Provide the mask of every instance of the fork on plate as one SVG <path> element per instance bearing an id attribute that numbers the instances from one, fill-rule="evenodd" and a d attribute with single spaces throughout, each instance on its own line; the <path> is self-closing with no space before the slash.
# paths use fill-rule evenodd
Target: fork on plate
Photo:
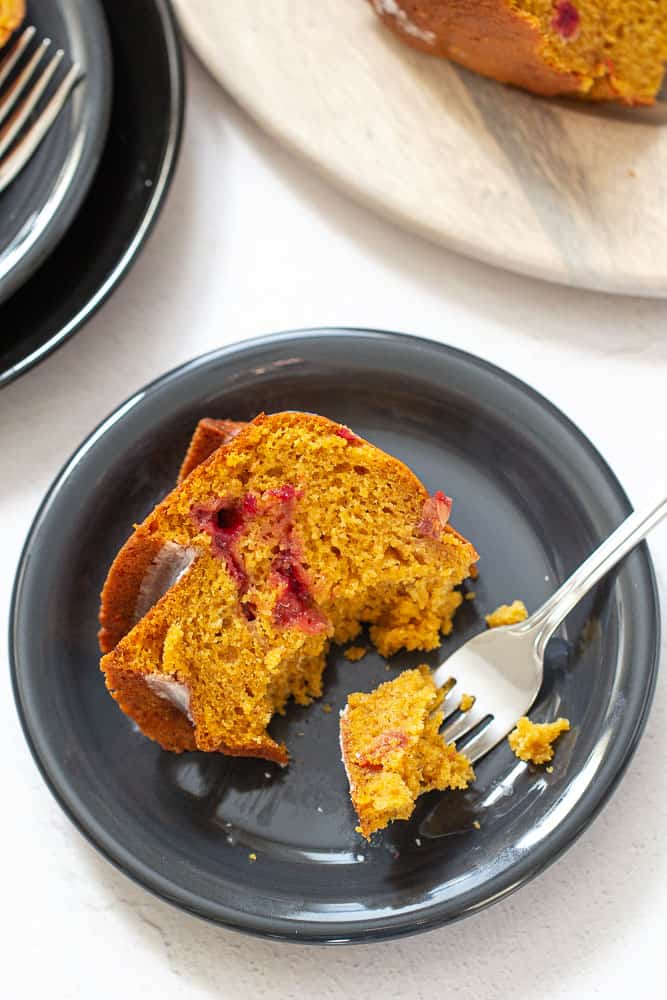
<path id="1" fill-rule="evenodd" d="M 34 49 L 31 45 L 37 33 L 34 26 L 26 27 L 0 62 L 0 193 L 14 180 L 28 162 L 56 120 L 74 88 L 82 78 L 81 68 L 75 61 L 47 100 L 42 99 L 64 58 L 64 50 L 58 49 L 44 66 L 43 61 L 51 47 L 51 40 L 45 37 Z"/>
<path id="2" fill-rule="evenodd" d="M 502 741 L 531 707 L 541 687 L 544 671 L 544 654 L 547 643 L 557 627 L 585 594 L 667 515 L 667 497 L 663 496 L 659 501 L 631 514 L 582 564 L 537 611 L 520 623 L 493 629 L 473 637 L 436 669 L 433 676 L 436 685 L 447 690 L 439 709 L 449 721 L 442 732 L 445 742 L 455 742 L 473 764 Z M 462 691 L 476 698 L 468 711 L 458 712 Z"/>

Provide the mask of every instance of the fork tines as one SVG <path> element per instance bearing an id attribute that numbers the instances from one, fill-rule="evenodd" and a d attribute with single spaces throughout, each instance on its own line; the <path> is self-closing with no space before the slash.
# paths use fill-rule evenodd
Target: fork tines
<path id="1" fill-rule="evenodd" d="M 43 39 L 31 52 L 31 44 L 37 33 L 34 26 L 25 28 L 0 64 L 0 193 L 15 178 L 31 157 L 53 124 L 66 102 L 72 90 L 82 77 L 78 63 L 73 64 L 48 100 L 38 109 L 40 102 L 64 57 L 64 51 L 59 48 L 42 68 L 42 62 L 52 44 L 50 38 Z M 32 122 L 27 124 L 35 112 Z"/>

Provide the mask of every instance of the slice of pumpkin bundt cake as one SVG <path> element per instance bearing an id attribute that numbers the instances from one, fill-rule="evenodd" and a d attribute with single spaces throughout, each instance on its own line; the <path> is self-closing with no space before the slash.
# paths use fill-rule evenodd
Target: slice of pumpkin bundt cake
<path id="1" fill-rule="evenodd" d="M 383 656 L 402 649 L 435 649 L 462 597 L 453 588 L 466 577 L 478 554 L 448 523 L 451 502 L 440 492 L 431 497 L 409 468 L 338 424 L 316 415 L 284 413 L 257 417 L 188 474 L 135 531 L 112 564 L 102 595 L 100 643 L 106 653 L 101 662 L 109 692 L 146 734 L 171 751 L 198 749 L 288 762 L 287 750 L 266 732 L 273 714 L 282 711 L 290 696 L 303 705 L 321 693 L 321 679 L 329 643 L 353 640 L 364 622 L 371 624 L 371 637 Z"/>

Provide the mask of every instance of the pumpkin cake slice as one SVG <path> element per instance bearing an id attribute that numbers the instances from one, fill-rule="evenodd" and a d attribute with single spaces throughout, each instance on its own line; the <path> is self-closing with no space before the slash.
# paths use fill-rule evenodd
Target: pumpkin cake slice
<path id="1" fill-rule="evenodd" d="M 343 761 L 349 781 L 351 799 L 360 821 L 357 830 L 366 838 L 392 821 L 409 818 L 414 810 L 417 797 L 429 791 L 465 788 L 475 778 L 472 766 L 464 754 L 457 752 L 454 744 L 446 744 L 439 731 L 443 721 L 443 713 L 437 710 L 445 695 L 434 683 L 428 666 L 404 672 L 395 679 L 382 684 L 372 692 L 351 694 L 340 719 L 340 741 Z"/>
<path id="2" fill-rule="evenodd" d="M 372 639 L 384 656 L 400 649 L 432 649 L 452 626 L 452 615 L 463 598 L 453 588 L 465 578 L 478 554 L 448 523 L 451 502 L 441 492 L 432 497 L 405 465 L 336 423 L 314 415 L 285 413 L 258 417 L 200 465 L 138 526 L 112 565 L 102 595 L 100 643 L 105 655 L 101 662 L 108 688 L 122 709 L 134 718 L 144 733 L 172 751 L 195 749 L 262 757 L 286 764 L 288 752 L 266 732 L 273 714 L 282 711 L 290 696 L 303 705 L 321 693 L 321 678 L 330 641 L 349 642 L 370 622 Z"/>

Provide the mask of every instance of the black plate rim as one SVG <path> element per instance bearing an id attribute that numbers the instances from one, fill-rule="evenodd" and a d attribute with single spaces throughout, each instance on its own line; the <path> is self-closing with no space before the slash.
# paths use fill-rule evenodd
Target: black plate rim
<path id="1" fill-rule="evenodd" d="M 33 738 L 29 721 L 21 700 L 16 634 L 21 608 L 22 583 L 29 559 L 32 540 L 55 495 L 66 481 L 71 469 L 122 416 L 183 374 L 262 347 L 321 339 L 334 335 L 343 339 L 365 338 L 381 342 L 402 341 L 415 349 L 430 350 L 462 360 L 488 373 L 525 394 L 542 407 L 583 446 L 608 481 L 629 514 L 633 507 L 615 474 L 594 444 L 563 412 L 538 391 L 500 367 L 468 352 L 441 342 L 407 333 L 335 326 L 289 330 L 244 340 L 204 353 L 164 373 L 127 398 L 97 425 L 65 462 L 47 492 L 34 517 L 19 558 L 9 609 L 9 659 L 12 690 L 24 736 L 39 772 L 59 805 L 85 839 L 120 872 L 159 898 L 211 923 L 254 936 L 295 943 L 335 945 L 381 941 L 425 932 L 459 920 L 504 899 L 542 873 L 574 844 L 606 805 L 618 785 L 637 748 L 651 709 L 659 665 L 661 633 L 659 595 L 653 563 L 645 541 L 634 550 L 642 555 L 646 586 L 643 598 L 653 622 L 651 650 L 647 654 L 648 673 L 641 706 L 620 760 L 610 774 L 609 761 L 602 765 L 595 788 L 588 787 L 573 809 L 579 821 L 566 832 L 557 826 L 537 859 L 530 855 L 516 863 L 511 882 L 501 874 L 490 880 L 484 898 L 469 901 L 453 913 L 447 913 L 447 900 L 431 906 L 428 917 L 410 914 L 356 921 L 322 922 L 251 914 L 219 904 L 202 904 L 196 895 L 177 886 L 131 856 L 122 846 L 110 841 L 92 814 L 78 815 L 75 805 L 61 792 Z"/>
<path id="2" fill-rule="evenodd" d="M 100 96 L 99 103 L 83 107 L 75 137 L 67 156 L 67 162 L 76 157 L 66 189 L 62 193 L 59 203 L 36 239 L 10 269 L 0 274 L 0 305 L 25 283 L 53 251 L 83 204 L 103 152 L 110 120 L 113 79 L 111 51 L 106 22 L 100 0 L 94 0 L 93 4 L 85 4 L 81 9 L 82 17 L 88 19 L 89 27 L 80 25 L 81 37 L 93 39 L 98 48 L 97 82 L 94 89 Z M 54 198 L 53 187 L 45 202 L 41 203 L 36 214 L 37 220 L 49 210 Z M 31 19 L 29 13 L 24 22 L 13 34 L 17 37 Z M 81 151 L 76 151 L 81 135 L 83 139 Z"/>
<path id="3" fill-rule="evenodd" d="M 182 141 L 185 112 L 186 87 L 183 50 L 176 18 L 169 0 L 153 0 L 161 21 L 170 74 L 170 89 L 171 99 L 170 118 L 165 130 L 167 141 L 159 173 L 154 179 L 151 199 L 139 219 L 133 238 L 119 258 L 113 270 L 97 290 L 62 327 L 43 344 L 5 372 L 0 372 L 0 389 L 26 373 L 59 348 L 93 317 L 130 271 L 144 246 L 159 216 L 176 168 Z"/>

